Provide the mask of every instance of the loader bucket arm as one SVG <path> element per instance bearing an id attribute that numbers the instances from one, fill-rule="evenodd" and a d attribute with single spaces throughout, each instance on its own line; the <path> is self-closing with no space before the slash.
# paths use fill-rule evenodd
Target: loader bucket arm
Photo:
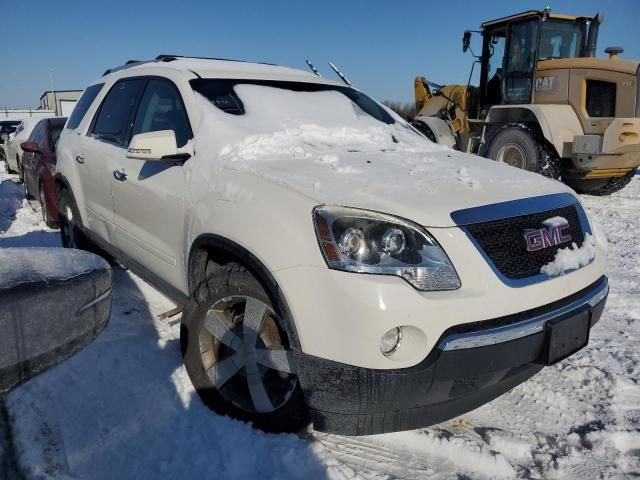
<path id="1" fill-rule="evenodd" d="M 421 76 L 415 78 L 414 85 L 415 99 L 416 109 L 416 113 L 419 113 L 427 102 L 429 102 L 433 96 L 425 78 Z"/>

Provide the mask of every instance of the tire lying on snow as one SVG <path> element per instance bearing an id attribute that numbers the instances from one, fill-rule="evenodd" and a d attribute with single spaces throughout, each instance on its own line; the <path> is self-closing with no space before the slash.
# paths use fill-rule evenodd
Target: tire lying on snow
<path id="1" fill-rule="evenodd" d="M 0 307 L 0 392 L 6 391 L 53 367 L 88 345 L 107 325 L 111 311 L 112 273 L 109 264 L 101 258 L 88 252 L 57 248 L 0 248 Z"/>

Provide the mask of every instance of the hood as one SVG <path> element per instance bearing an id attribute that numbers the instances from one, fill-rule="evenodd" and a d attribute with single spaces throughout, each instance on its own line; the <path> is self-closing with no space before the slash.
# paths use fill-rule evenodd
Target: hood
<path id="1" fill-rule="evenodd" d="M 557 69 L 591 69 L 598 70 L 613 71 L 635 75 L 639 67 L 640 62 L 632 60 L 584 57 L 570 58 L 545 60 L 538 62 L 536 70 L 541 71 Z"/>
<path id="2" fill-rule="evenodd" d="M 311 198 L 318 204 L 339 205 L 367 209 L 396 215 L 428 227 L 451 227 L 456 225 L 450 215 L 454 211 L 496 203 L 550 194 L 573 191 L 559 182 L 547 179 L 539 175 L 483 158 L 458 152 L 436 145 L 419 152 L 395 151 L 357 151 L 341 150 L 304 157 L 291 156 L 263 161 L 228 162 L 226 169 L 249 172 L 257 176 L 285 186 Z"/>

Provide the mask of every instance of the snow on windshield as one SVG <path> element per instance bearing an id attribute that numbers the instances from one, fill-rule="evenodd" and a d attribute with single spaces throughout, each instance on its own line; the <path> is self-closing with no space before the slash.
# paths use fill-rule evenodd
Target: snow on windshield
<path id="1" fill-rule="evenodd" d="M 307 157 L 320 152 L 337 149 L 342 151 L 359 150 L 413 148 L 428 148 L 430 144 L 421 136 L 413 131 L 404 121 L 393 113 L 394 123 L 389 125 L 376 119 L 364 111 L 344 94 L 337 91 L 302 92 L 259 85 L 239 84 L 233 88 L 244 105 L 244 115 L 233 115 L 222 111 L 201 95 L 195 95 L 203 105 L 205 116 L 202 127 L 207 129 L 207 143 L 220 154 L 231 160 L 254 159 L 259 157 L 290 156 Z"/>

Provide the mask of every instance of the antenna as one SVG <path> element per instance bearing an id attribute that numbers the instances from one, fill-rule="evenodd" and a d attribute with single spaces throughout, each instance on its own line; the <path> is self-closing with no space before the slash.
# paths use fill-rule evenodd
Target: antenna
<path id="1" fill-rule="evenodd" d="M 321 76 L 315 66 L 307 59 L 305 61 L 308 66 L 315 75 L 321 77 Z"/>
<path id="2" fill-rule="evenodd" d="M 344 83 L 350 86 L 352 86 L 352 84 L 347 78 L 332 62 L 328 62 L 329 65 L 334 71 L 341 79 Z"/>

